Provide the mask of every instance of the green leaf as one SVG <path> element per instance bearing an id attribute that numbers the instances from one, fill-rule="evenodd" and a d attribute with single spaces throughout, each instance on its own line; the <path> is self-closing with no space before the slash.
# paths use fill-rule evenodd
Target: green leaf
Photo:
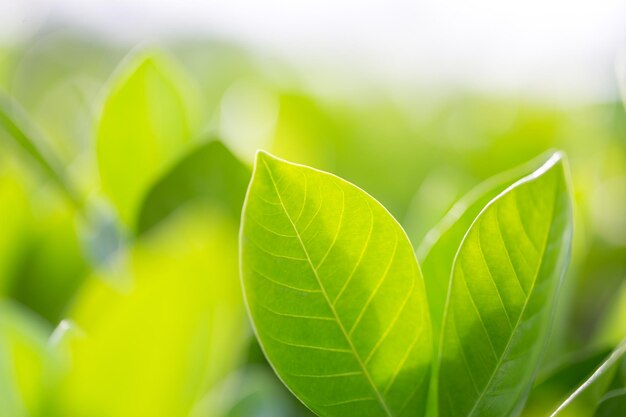
<path id="1" fill-rule="evenodd" d="M 174 63 L 162 56 L 154 53 L 143 53 L 134 56 L 126 62 L 114 77 L 98 124 L 96 141 L 98 165 L 103 190 L 115 205 L 123 223 L 129 227 L 133 224 L 139 204 L 147 188 L 164 170 L 171 163 L 186 150 L 187 145 L 198 132 L 198 101 L 191 82 Z"/>
<path id="2" fill-rule="evenodd" d="M 443 315 L 454 259 L 463 238 L 476 217 L 489 202 L 514 182 L 538 169 L 549 158 L 544 155 L 532 161 L 488 179 L 473 189 L 453 206 L 435 228 L 429 231 L 416 251 L 423 273 L 433 327 L 433 334 L 438 335 L 440 332 Z M 435 339 L 436 349 L 438 340 Z"/>
<path id="3" fill-rule="evenodd" d="M 267 357 L 282 380 L 304 404 L 321 416 L 420 416 L 424 414 L 432 354 L 432 337 L 422 277 L 410 243 L 401 227 L 379 203 L 360 189 L 333 175 L 277 159 L 261 151 L 257 158 L 243 213 L 240 242 L 241 270 L 245 296 L 258 339 Z"/>
<path id="4" fill-rule="evenodd" d="M 52 323 L 56 323 L 61 320 L 72 298 L 82 283 L 89 268 L 79 237 L 76 232 L 76 211 L 64 204 L 65 200 L 57 201 L 44 193 L 40 195 L 30 194 L 31 211 L 37 213 L 29 219 L 32 229 L 29 243 L 19 259 L 10 290 L 11 297 Z"/>
<path id="5" fill-rule="evenodd" d="M 3 416 L 20 417 L 30 417 L 40 412 L 42 404 L 42 396 L 46 378 L 47 352 L 46 343 L 48 330 L 38 318 L 22 308 L 18 305 L 6 300 L 0 300 L 0 405 Z"/>
<path id="6" fill-rule="evenodd" d="M 46 141 L 41 132 L 35 126 L 18 104 L 8 96 L 0 92 L 0 137 L 6 137 L 27 155 L 30 160 L 41 170 L 43 174 L 57 185 L 71 203 L 78 207 L 82 207 L 82 200 L 78 192 L 65 171 L 58 157 L 46 145 Z"/>
<path id="7" fill-rule="evenodd" d="M 18 171 L 1 160 L 0 165 L 0 218 L 2 219 L 3 229 L 0 235 L 0 295 L 7 295 L 14 285 L 15 273 L 20 267 L 26 249 L 29 245 L 32 228 L 32 217 L 30 213 L 30 197 L 24 180 Z"/>
<path id="8" fill-rule="evenodd" d="M 39 181 L 33 178 L 10 153 L 6 158 L 0 158 L 0 217 L 3 227 L 0 239 L 0 295 L 6 295 L 53 323 L 58 322 L 68 303 L 85 274 L 86 262 L 76 231 L 77 208 L 53 187 L 39 186 Z"/>
<path id="9" fill-rule="evenodd" d="M 553 417 L 560 415 L 567 415 L 568 411 L 573 410 L 577 410 L 578 402 L 587 391 L 603 392 L 607 389 L 611 381 L 616 370 L 616 366 L 622 359 L 626 353 L 626 340 L 625 338 L 601 365 L 595 370 L 593 374 L 578 387 L 550 416 Z M 601 393 L 598 397 L 602 395 Z"/>
<path id="10" fill-rule="evenodd" d="M 245 320 L 237 269 L 237 222 L 202 204 L 186 207 L 183 212 L 143 239 L 136 241 L 128 254 L 128 265 L 118 265 L 115 271 L 102 271 L 88 280 L 70 312 L 70 317 L 84 333 L 84 337 L 70 341 L 71 367 L 62 382 L 58 399 L 59 416 L 68 417 L 98 416 L 103 417 L 125 417 L 148 416 L 159 417 L 188 416 L 195 403 L 218 381 L 228 374 L 239 361 L 245 339 Z"/>
<path id="11" fill-rule="evenodd" d="M 525 399 L 545 347 L 560 283 L 568 261 L 571 242 L 571 205 L 563 156 L 557 152 L 537 171 L 514 184 L 489 203 L 473 222 L 464 239 L 455 258 L 440 344 L 439 405 L 441 416 L 515 415 Z"/>
<path id="12" fill-rule="evenodd" d="M 137 234 L 144 233 L 170 215 L 178 208 L 192 201 L 202 200 L 222 208 L 231 213 L 238 219 L 240 215 L 247 186 L 250 176 L 250 169 L 234 156 L 222 142 L 217 140 L 212 140 L 195 149 L 172 168 L 166 175 L 153 185 L 143 202 L 139 213 L 137 227 Z"/>
<path id="13" fill-rule="evenodd" d="M 455 203 L 449 211 L 434 228 L 429 231 L 416 251 L 417 257 L 422 268 L 432 323 L 433 334 L 440 335 L 445 306 L 453 265 L 454 258 L 467 231 L 476 217 L 489 202 L 513 183 L 523 177 L 535 171 L 549 158 L 545 154 L 536 159 L 490 178 L 477 186 Z M 429 415 L 437 415 L 437 400 L 436 389 L 438 385 L 438 370 L 436 365 L 433 369 L 431 384 L 432 391 L 428 407 L 433 409 Z M 434 350 L 438 351 L 439 337 L 434 337 Z"/>

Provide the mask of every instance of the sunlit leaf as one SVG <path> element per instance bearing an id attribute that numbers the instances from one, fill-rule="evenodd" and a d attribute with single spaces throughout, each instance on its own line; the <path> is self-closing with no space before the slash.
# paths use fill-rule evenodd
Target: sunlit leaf
<path id="1" fill-rule="evenodd" d="M 416 251 L 417 257 L 421 264 L 428 300 L 433 330 L 433 334 L 437 335 L 441 333 L 442 322 L 454 259 L 465 234 L 480 211 L 495 197 L 517 180 L 531 173 L 541 166 L 546 160 L 547 156 L 541 156 L 535 160 L 490 178 L 473 189 L 456 203 L 452 207 L 439 223 L 427 233 L 424 239 Z M 438 370 L 436 365 L 433 369 L 433 376 L 431 390 L 435 390 L 438 383 Z M 436 393 L 432 392 L 429 407 L 434 408 L 433 412 L 436 416 L 437 398 Z M 435 351 L 438 351 L 439 337 L 434 337 Z"/>
<path id="2" fill-rule="evenodd" d="M 445 313 L 440 349 L 439 400 L 441 416 L 460 416 L 507 415 L 515 414 L 524 401 L 545 347 L 559 287 L 568 261 L 571 241 L 571 205 L 563 156 L 557 153 L 533 174 L 520 180 L 490 202 L 475 220 L 463 240 L 455 259 L 452 274 L 451 289 Z"/>
<path id="3" fill-rule="evenodd" d="M 495 197 L 517 180 L 531 173 L 541 166 L 547 160 L 545 155 L 535 160 L 489 179 L 472 190 L 455 204 L 438 224 L 427 235 L 416 251 L 418 259 L 421 263 L 428 299 L 434 334 L 439 334 L 455 255 L 465 234 L 480 211 Z"/>
<path id="4" fill-rule="evenodd" d="M 74 340 L 71 347 L 71 367 L 60 396 L 60 415 L 68 417 L 96 416 L 103 417 L 160 416 L 165 417 L 189 415 L 193 406 L 215 382 L 224 377 L 238 361 L 244 334 L 244 316 L 237 276 L 237 222 L 205 205 L 194 205 L 184 210 L 148 238 L 137 243 L 129 254 L 129 267 L 119 266 L 121 275 L 104 272 L 91 279 L 78 297 L 70 316 L 84 333 L 84 337 Z"/>
<path id="5" fill-rule="evenodd" d="M 199 104 L 191 82 L 174 63 L 162 56 L 154 53 L 140 53 L 129 58 L 113 77 L 97 128 L 96 146 L 99 171 L 103 190 L 115 205 L 124 224 L 132 226 L 140 202 L 148 186 L 178 157 L 183 153 L 194 136 L 199 132 Z"/>
<path id="6" fill-rule="evenodd" d="M 223 208 L 226 211 L 232 213 L 235 218 L 239 218 L 250 173 L 249 168 L 239 161 L 221 141 L 213 140 L 194 150 L 173 167 L 166 175 L 153 185 L 143 202 L 139 213 L 137 225 L 137 233 L 142 234 L 170 215 L 178 208 L 190 202 L 201 200 Z"/>
<path id="7" fill-rule="evenodd" d="M 422 278 L 410 243 L 401 227 L 378 202 L 361 190 L 333 175 L 280 160 L 261 152 L 257 158 L 244 209 L 241 233 L 241 272 L 249 311 L 263 350 L 281 379 L 307 406 L 321 416 L 422 416 L 425 408 L 432 351 L 432 338 Z"/>

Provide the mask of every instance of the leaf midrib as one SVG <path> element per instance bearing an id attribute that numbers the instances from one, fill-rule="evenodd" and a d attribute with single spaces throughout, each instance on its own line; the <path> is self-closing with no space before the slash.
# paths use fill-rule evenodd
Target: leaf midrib
<path id="1" fill-rule="evenodd" d="M 532 296 L 537 281 L 537 277 L 545 259 L 545 252 L 549 238 L 552 232 L 552 228 L 554 223 L 554 219 L 556 202 L 556 196 L 552 201 L 549 226 L 542 247 L 541 254 L 541 258 L 538 263 L 533 282 L 525 301 L 523 307 L 517 320 L 513 327 L 504 350 L 497 363 L 487 383 L 474 404 L 467 417 L 472 417 L 476 411 L 484 396 L 489 389 L 497 372 L 500 367 L 505 356 L 506 357 L 511 346 L 511 342 L 516 331 L 525 313 L 528 303 Z"/>
<path id="2" fill-rule="evenodd" d="M 323 286 L 317 270 L 314 266 L 304 243 L 296 226 L 288 212 L 279 191 L 271 170 L 266 161 L 262 160 L 267 170 L 274 189 L 278 197 L 281 206 L 294 231 L 306 257 L 308 263 L 313 273 L 320 288 L 324 298 L 352 352 L 358 363 L 364 376 L 365 376 L 382 408 L 389 417 L 394 417 L 380 392 L 377 388 L 367 369 L 342 323 L 335 308 L 328 295 L 324 286 Z"/>

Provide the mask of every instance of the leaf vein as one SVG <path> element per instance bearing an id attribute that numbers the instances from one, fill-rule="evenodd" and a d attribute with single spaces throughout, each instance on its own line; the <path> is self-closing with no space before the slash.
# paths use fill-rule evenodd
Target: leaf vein
<path id="1" fill-rule="evenodd" d="M 363 258 L 366 251 L 369 246 L 373 230 L 374 218 L 373 212 L 370 205 L 368 201 L 366 201 L 370 214 L 370 226 L 365 243 L 355 264 L 350 274 L 342 286 L 342 287 L 333 301 L 333 306 L 335 306 L 337 302 L 343 294 L 351 281 Z"/>
<path id="2" fill-rule="evenodd" d="M 394 249 L 389 261 L 382 276 L 378 280 L 376 286 L 368 298 L 368 299 L 360 311 L 354 323 L 351 327 L 349 333 L 350 337 L 356 329 L 360 323 L 365 313 L 378 292 L 383 283 L 386 279 L 389 271 L 394 260 L 397 252 L 398 242 L 398 232 L 394 227 L 395 237 Z"/>
<path id="3" fill-rule="evenodd" d="M 488 275 L 496 291 L 497 297 L 500 303 L 510 329 L 511 329 L 512 323 L 507 310 L 504 302 L 501 295 L 498 285 L 495 280 L 491 271 L 489 264 L 486 259 L 484 252 L 482 248 L 482 239 L 481 230 L 482 220 L 476 224 L 477 240 L 479 251 L 481 255 L 481 258 L 485 266 Z"/>
<path id="4" fill-rule="evenodd" d="M 536 270 L 533 275 L 534 279 L 531 287 L 520 314 L 514 328 L 515 330 L 521 322 L 530 299 L 537 280 L 537 276 L 544 261 L 545 251 L 551 232 L 552 224 L 554 220 L 555 210 L 555 200 L 554 197 L 551 205 L 550 224 L 543 242 L 542 250 L 537 253 L 542 257 L 537 264 Z M 474 404 L 474 405 L 467 417 L 471 417 L 475 412 L 482 399 L 493 381 L 498 369 L 501 365 L 504 358 L 510 349 L 513 338 L 514 331 L 512 331 L 504 350 L 497 363 L 484 389 Z"/>
<path id="5" fill-rule="evenodd" d="M 335 184 L 341 190 L 342 194 L 342 208 L 336 232 L 335 232 L 332 243 L 330 245 L 324 255 L 319 262 L 315 267 L 316 270 L 320 268 L 326 260 L 332 249 L 335 245 L 340 234 L 341 227 L 342 227 L 345 209 L 345 193 L 343 189 L 339 185 Z"/>
<path id="6" fill-rule="evenodd" d="M 252 272 L 263 278 L 268 281 L 276 285 L 280 286 L 296 291 L 306 293 L 321 293 L 321 290 L 315 289 L 308 289 L 296 287 L 286 283 L 278 281 L 260 272 L 253 269 L 252 268 Z"/>
<path id="7" fill-rule="evenodd" d="M 283 207 L 286 216 L 292 224 L 294 231 L 297 235 L 301 245 L 306 255 L 310 266 L 316 278 L 322 293 L 334 316 L 339 327 L 351 349 L 351 352 L 357 360 L 360 366 L 378 401 L 385 413 L 390 417 L 395 417 L 376 386 L 350 338 L 343 325 L 336 311 L 329 298 L 316 269 L 315 269 L 296 226 L 290 217 L 285 207 L 270 169 L 266 161 L 263 161 L 268 172 L 276 193 Z"/>

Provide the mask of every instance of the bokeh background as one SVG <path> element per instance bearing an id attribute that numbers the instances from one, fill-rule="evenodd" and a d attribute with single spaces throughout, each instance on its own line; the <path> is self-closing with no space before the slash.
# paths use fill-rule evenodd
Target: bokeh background
<path id="1" fill-rule="evenodd" d="M 525 415 L 546 415 L 626 334 L 626 112 L 619 95 L 626 92 L 626 4 L 622 1 L 367 1 L 146 1 L 2 0 L 0 8 L 0 416 L 42 416 L 285 417 L 310 415 L 282 386 L 264 360 L 252 336 L 241 299 L 237 268 L 237 236 L 239 215 L 255 151 L 262 147 L 284 158 L 336 173 L 377 197 L 405 227 L 415 248 L 459 198 L 487 178 L 525 162 L 550 149 L 563 149 L 569 156 L 576 209 L 574 249 L 550 346 Z"/>

